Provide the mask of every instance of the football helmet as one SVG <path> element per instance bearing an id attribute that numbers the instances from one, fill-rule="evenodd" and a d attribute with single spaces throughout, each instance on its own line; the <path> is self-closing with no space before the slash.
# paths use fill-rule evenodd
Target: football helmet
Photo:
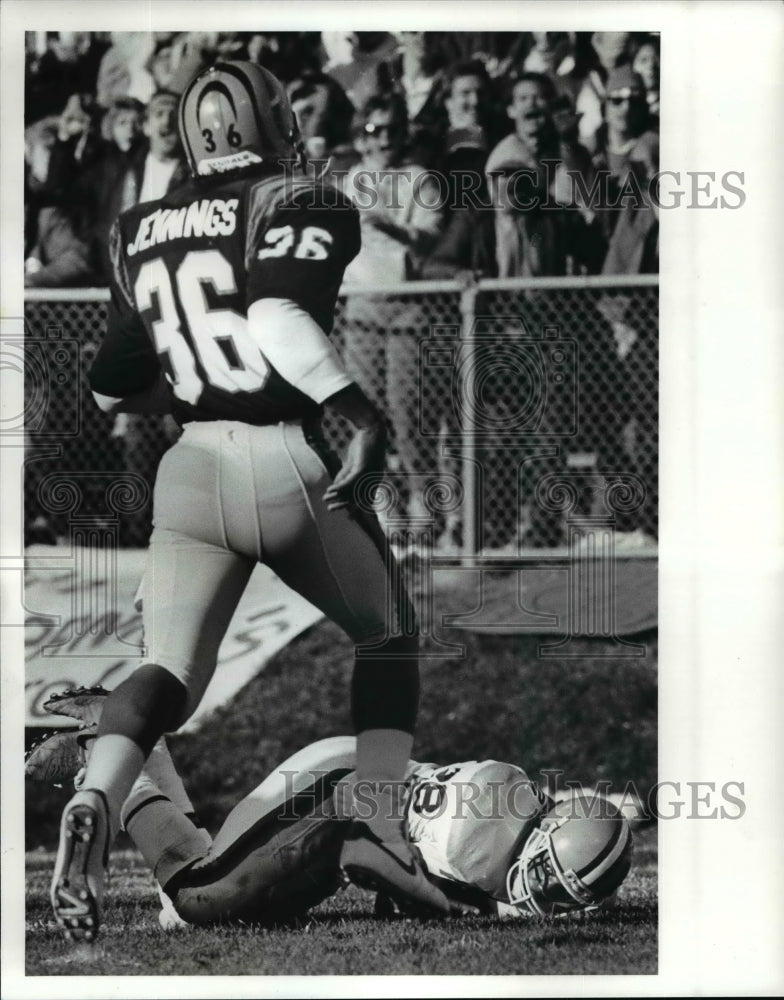
<path id="1" fill-rule="evenodd" d="M 587 797 L 577 794 L 557 803 L 544 817 L 539 827 L 529 835 L 519 856 L 509 869 L 507 876 L 507 890 L 510 903 L 522 911 L 541 916 L 556 916 L 575 910 L 594 909 L 616 890 L 628 873 L 631 864 L 632 836 L 628 822 L 614 805 L 602 796 Z"/>
<path id="2" fill-rule="evenodd" d="M 194 78 L 182 94 L 179 109 L 179 131 L 191 172 L 196 177 L 208 177 L 246 169 L 263 167 L 281 169 L 286 161 L 303 162 L 304 150 L 298 127 L 283 84 L 269 71 L 254 63 L 242 61 L 218 62 Z"/>

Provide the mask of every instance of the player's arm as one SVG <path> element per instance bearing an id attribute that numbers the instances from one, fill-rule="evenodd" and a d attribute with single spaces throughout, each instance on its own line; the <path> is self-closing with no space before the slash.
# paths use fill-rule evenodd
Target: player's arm
<path id="1" fill-rule="evenodd" d="M 161 368 L 155 349 L 134 305 L 122 256 L 120 229 L 116 221 L 110 235 L 110 255 L 112 263 L 111 292 L 106 335 L 93 361 L 89 374 L 89 381 L 96 403 L 106 413 L 171 413 L 172 392 Z"/>
<path id="2" fill-rule="evenodd" d="M 355 484 L 366 473 L 380 471 L 383 467 L 386 444 L 386 433 L 382 417 L 358 385 L 351 380 L 329 338 L 306 310 L 290 300 L 263 298 L 249 308 L 248 317 L 265 357 L 286 380 L 318 403 L 324 405 L 350 422 L 354 428 L 354 435 L 350 441 L 342 467 L 324 495 L 328 508 L 334 510 L 350 505 Z"/>
<path id="3" fill-rule="evenodd" d="M 263 354 L 280 375 L 306 395 L 348 420 L 355 430 L 342 468 L 324 496 L 330 510 L 350 505 L 354 486 L 362 475 L 382 469 L 386 440 L 383 417 L 347 373 L 328 333 L 343 272 L 360 247 L 357 212 L 348 200 L 332 191 L 333 201 L 321 194 L 314 205 L 314 192 L 304 192 L 299 204 L 279 209 L 274 219 L 255 219 L 251 204 L 248 261 L 248 321 Z"/>
<path id="4" fill-rule="evenodd" d="M 323 496 L 329 510 L 335 510 L 351 505 L 355 485 L 365 474 L 383 471 L 386 443 L 386 430 L 380 414 L 356 383 L 352 383 L 325 401 L 328 407 L 351 422 L 356 430 L 349 444 L 342 466 Z"/>

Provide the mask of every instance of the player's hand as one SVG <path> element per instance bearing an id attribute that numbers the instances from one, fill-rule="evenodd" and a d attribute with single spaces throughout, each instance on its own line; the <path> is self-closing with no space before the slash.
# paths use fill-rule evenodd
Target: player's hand
<path id="1" fill-rule="evenodd" d="M 348 447 L 344 463 L 331 484 L 325 492 L 323 498 L 330 512 L 352 506 L 354 488 L 358 481 L 368 473 L 380 472 L 383 468 L 386 440 L 386 436 L 382 425 L 375 425 L 371 427 L 358 428 Z"/>

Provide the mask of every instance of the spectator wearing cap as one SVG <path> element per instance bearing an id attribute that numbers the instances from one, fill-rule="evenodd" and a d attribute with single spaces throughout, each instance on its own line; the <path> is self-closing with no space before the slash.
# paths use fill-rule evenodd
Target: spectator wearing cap
<path id="1" fill-rule="evenodd" d="M 620 198 L 626 187 L 630 174 L 634 173 L 636 182 L 635 191 L 658 171 L 658 135 L 649 116 L 645 87 L 641 77 L 628 64 L 612 71 L 608 76 L 606 99 L 603 106 L 605 119 L 597 134 L 597 148 L 593 158 L 596 168 L 607 175 L 607 208 L 601 214 L 602 224 L 607 237 L 613 233 L 621 209 Z M 640 164 L 646 164 L 644 171 L 640 171 Z"/>
<path id="2" fill-rule="evenodd" d="M 594 161 L 608 168 L 612 176 L 622 180 L 629 168 L 631 154 L 639 142 L 650 142 L 650 135 L 656 135 L 649 116 L 645 85 L 640 75 L 628 64 L 611 71 L 607 80 L 605 100 L 603 106 L 603 123 L 597 135 L 597 147 Z"/>
<path id="3" fill-rule="evenodd" d="M 579 137 L 582 144 L 592 153 L 596 150 L 596 135 L 603 122 L 603 104 L 606 93 L 606 84 L 609 74 L 614 70 L 630 61 L 633 42 L 630 32 L 595 32 L 591 37 L 591 43 L 589 53 L 592 61 L 579 88 L 576 99 L 576 110 L 580 116 Z"/>

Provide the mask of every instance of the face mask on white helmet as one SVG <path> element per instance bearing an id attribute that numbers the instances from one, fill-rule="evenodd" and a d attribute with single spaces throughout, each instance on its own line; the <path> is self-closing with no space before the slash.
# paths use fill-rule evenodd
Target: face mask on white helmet
<path id="1" fill-rule="evenodd" d="M 595 909 L 617 889 L 628 873 L 631 861 L 632 837 L 628 822 L 609 801 L 600 796 L 588 798 L 577 794 L 556 804 L 544 817 L 539 827 L 530 834 L 520 854 L 507 873 L 508 902 L 524 912 L 539 916 L 557 916 L 577 910 Z"/>

